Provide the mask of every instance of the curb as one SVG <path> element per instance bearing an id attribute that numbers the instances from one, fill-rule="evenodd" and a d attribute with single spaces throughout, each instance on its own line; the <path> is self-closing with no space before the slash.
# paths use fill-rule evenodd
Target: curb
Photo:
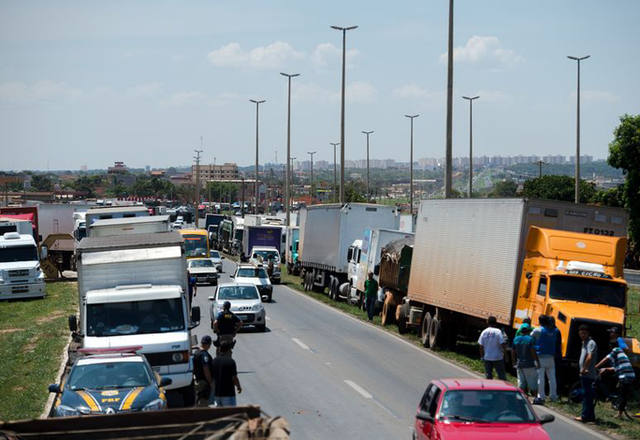
<path id="1" fill-rule="evenodd" d="M 56 383 L 60 383 L 64 374 L 65 370 L 69 357 L 68 352 L 70 344 L 72 340 L 72 336 L 69 336 L 62 355 L 57 375 L 56 376 Z M 51 413 L 53 408 L 53 404 L 57 395 L 50 392 L 44 409 L 42 413 L 39 417 L 39 419 L 45 419 L 51 416 Z"/>

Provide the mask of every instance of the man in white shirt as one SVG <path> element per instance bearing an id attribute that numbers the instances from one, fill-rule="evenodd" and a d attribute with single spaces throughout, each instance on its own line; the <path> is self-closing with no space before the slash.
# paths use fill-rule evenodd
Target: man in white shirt
<path id="1" fill-rule="evenodd" d="M 478 340 L 480 347 L 480 354 L 485 366 L 485 375 L 487 379 L 493 379 L 493 369 L 495 368 L 498 378 L 502 380 L 506 380 L 504 361 L 504 350 L 506 343 L 504 336 L 501 330 L 497 328 L 497 320 L 495 316 L 490 316 L 487 321 L 488 327 L 482 331 Z"/>

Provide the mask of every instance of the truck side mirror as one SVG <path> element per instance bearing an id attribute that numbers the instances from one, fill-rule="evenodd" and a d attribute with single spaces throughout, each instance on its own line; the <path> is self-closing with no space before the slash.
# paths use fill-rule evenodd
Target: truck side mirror
<path id="1" fill-rule="evenodd" d="M 77 322 L 77 317 L 74 315 L 72 315 L 68 317 L 68 325 L 71 332 L 76 332 L 78 327 Z"/>
<path id="2" fill-rule="evenodd" d="M 41 249 L 40 257 L 42 260 L 46 259 L 48 254 L 48 250 L 46 246 L 42 246 Z"/>
<path id="3" fill-rule="evenodd" d="M 197 323 L 195 322 L 199 323 L 201 318 L 201 316 L 200 307 L 198 306 L 194 307 L 192 307 L 191 314 L 191 316 L 192 322 Z"/>

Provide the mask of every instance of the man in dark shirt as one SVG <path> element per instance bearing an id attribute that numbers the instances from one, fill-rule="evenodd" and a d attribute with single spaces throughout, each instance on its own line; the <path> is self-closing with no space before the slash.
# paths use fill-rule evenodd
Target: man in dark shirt
<path id="1" fill-rule="evenodd" d="M 196 406 L 204 407 L 208 406 L 213 383 L 211 371 L 212 359 L 208 351 L 211 346 L 212 340 L 210 336 L 206 335 L 201 338 L 201 346 L 199 351 L 194 357 L 194 372 L 195 380 L 196 402 Z"/>
<path id="2" fill-rule="evenodd" d="M 212 374 L 215 385 L 214 399 L 216 407 L 231 406 L 236 406 L 236 388 L 238 393 L 243 392 L 237 376 L 237 368 L 235 362 L 228 354 L 231 349 L 231 345 L 226 342 L 222 342 L 219 348 L 221 353 L 213 360 L 212 367 Z"/>
<path id="3" fill-rule="evenodd" d="M 217 316 L 212 326 L 218 337 L 215 344 L 217 348 L 216 355 L 220 354 L 220 345 L 226 342 L 233 348 L 235 334 L 242 326 L 242 322 L 230 309 L 232 304 L 227 300 L 223 305 L 223 309 Z"/>
<path id="4" fill-rule="evenodd" d="M 369 321 L 372 321 L 373 319 L 375 308 L 375 304 L 377 297 L 378 285 L 377 281 L 373 278 L 373 272 L 369 272 L 368 277 L 364 284 L 365 292 L 366 309 Z"/>

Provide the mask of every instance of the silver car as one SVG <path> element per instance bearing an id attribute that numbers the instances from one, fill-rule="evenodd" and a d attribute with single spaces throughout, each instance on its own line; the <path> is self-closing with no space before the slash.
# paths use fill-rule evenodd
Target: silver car
<path id="1" fill-rule="evenodd" d="M 213 323 L 220 312 L 222 312 L 224 302 L 229 301 L 231 304 L 231 311 L 242 321 L 244 325 L 250 325 L 254 326 L 260 331 L 265 331 L 266 327 L 266 312 L 262 302 L 261 297 L 255 285 L 248 283 L 225 283 L 217 286 L 214 296 L 210 296 L 211 306 L 211 322 Z"/>
<path id="2" fill-rule="evenodd" d="M 210 258 L 219 273 L 223 272 L 223 261 L 224 257 L 220 255 L 219 251 L 211 250 L 210 253 Z"/>

